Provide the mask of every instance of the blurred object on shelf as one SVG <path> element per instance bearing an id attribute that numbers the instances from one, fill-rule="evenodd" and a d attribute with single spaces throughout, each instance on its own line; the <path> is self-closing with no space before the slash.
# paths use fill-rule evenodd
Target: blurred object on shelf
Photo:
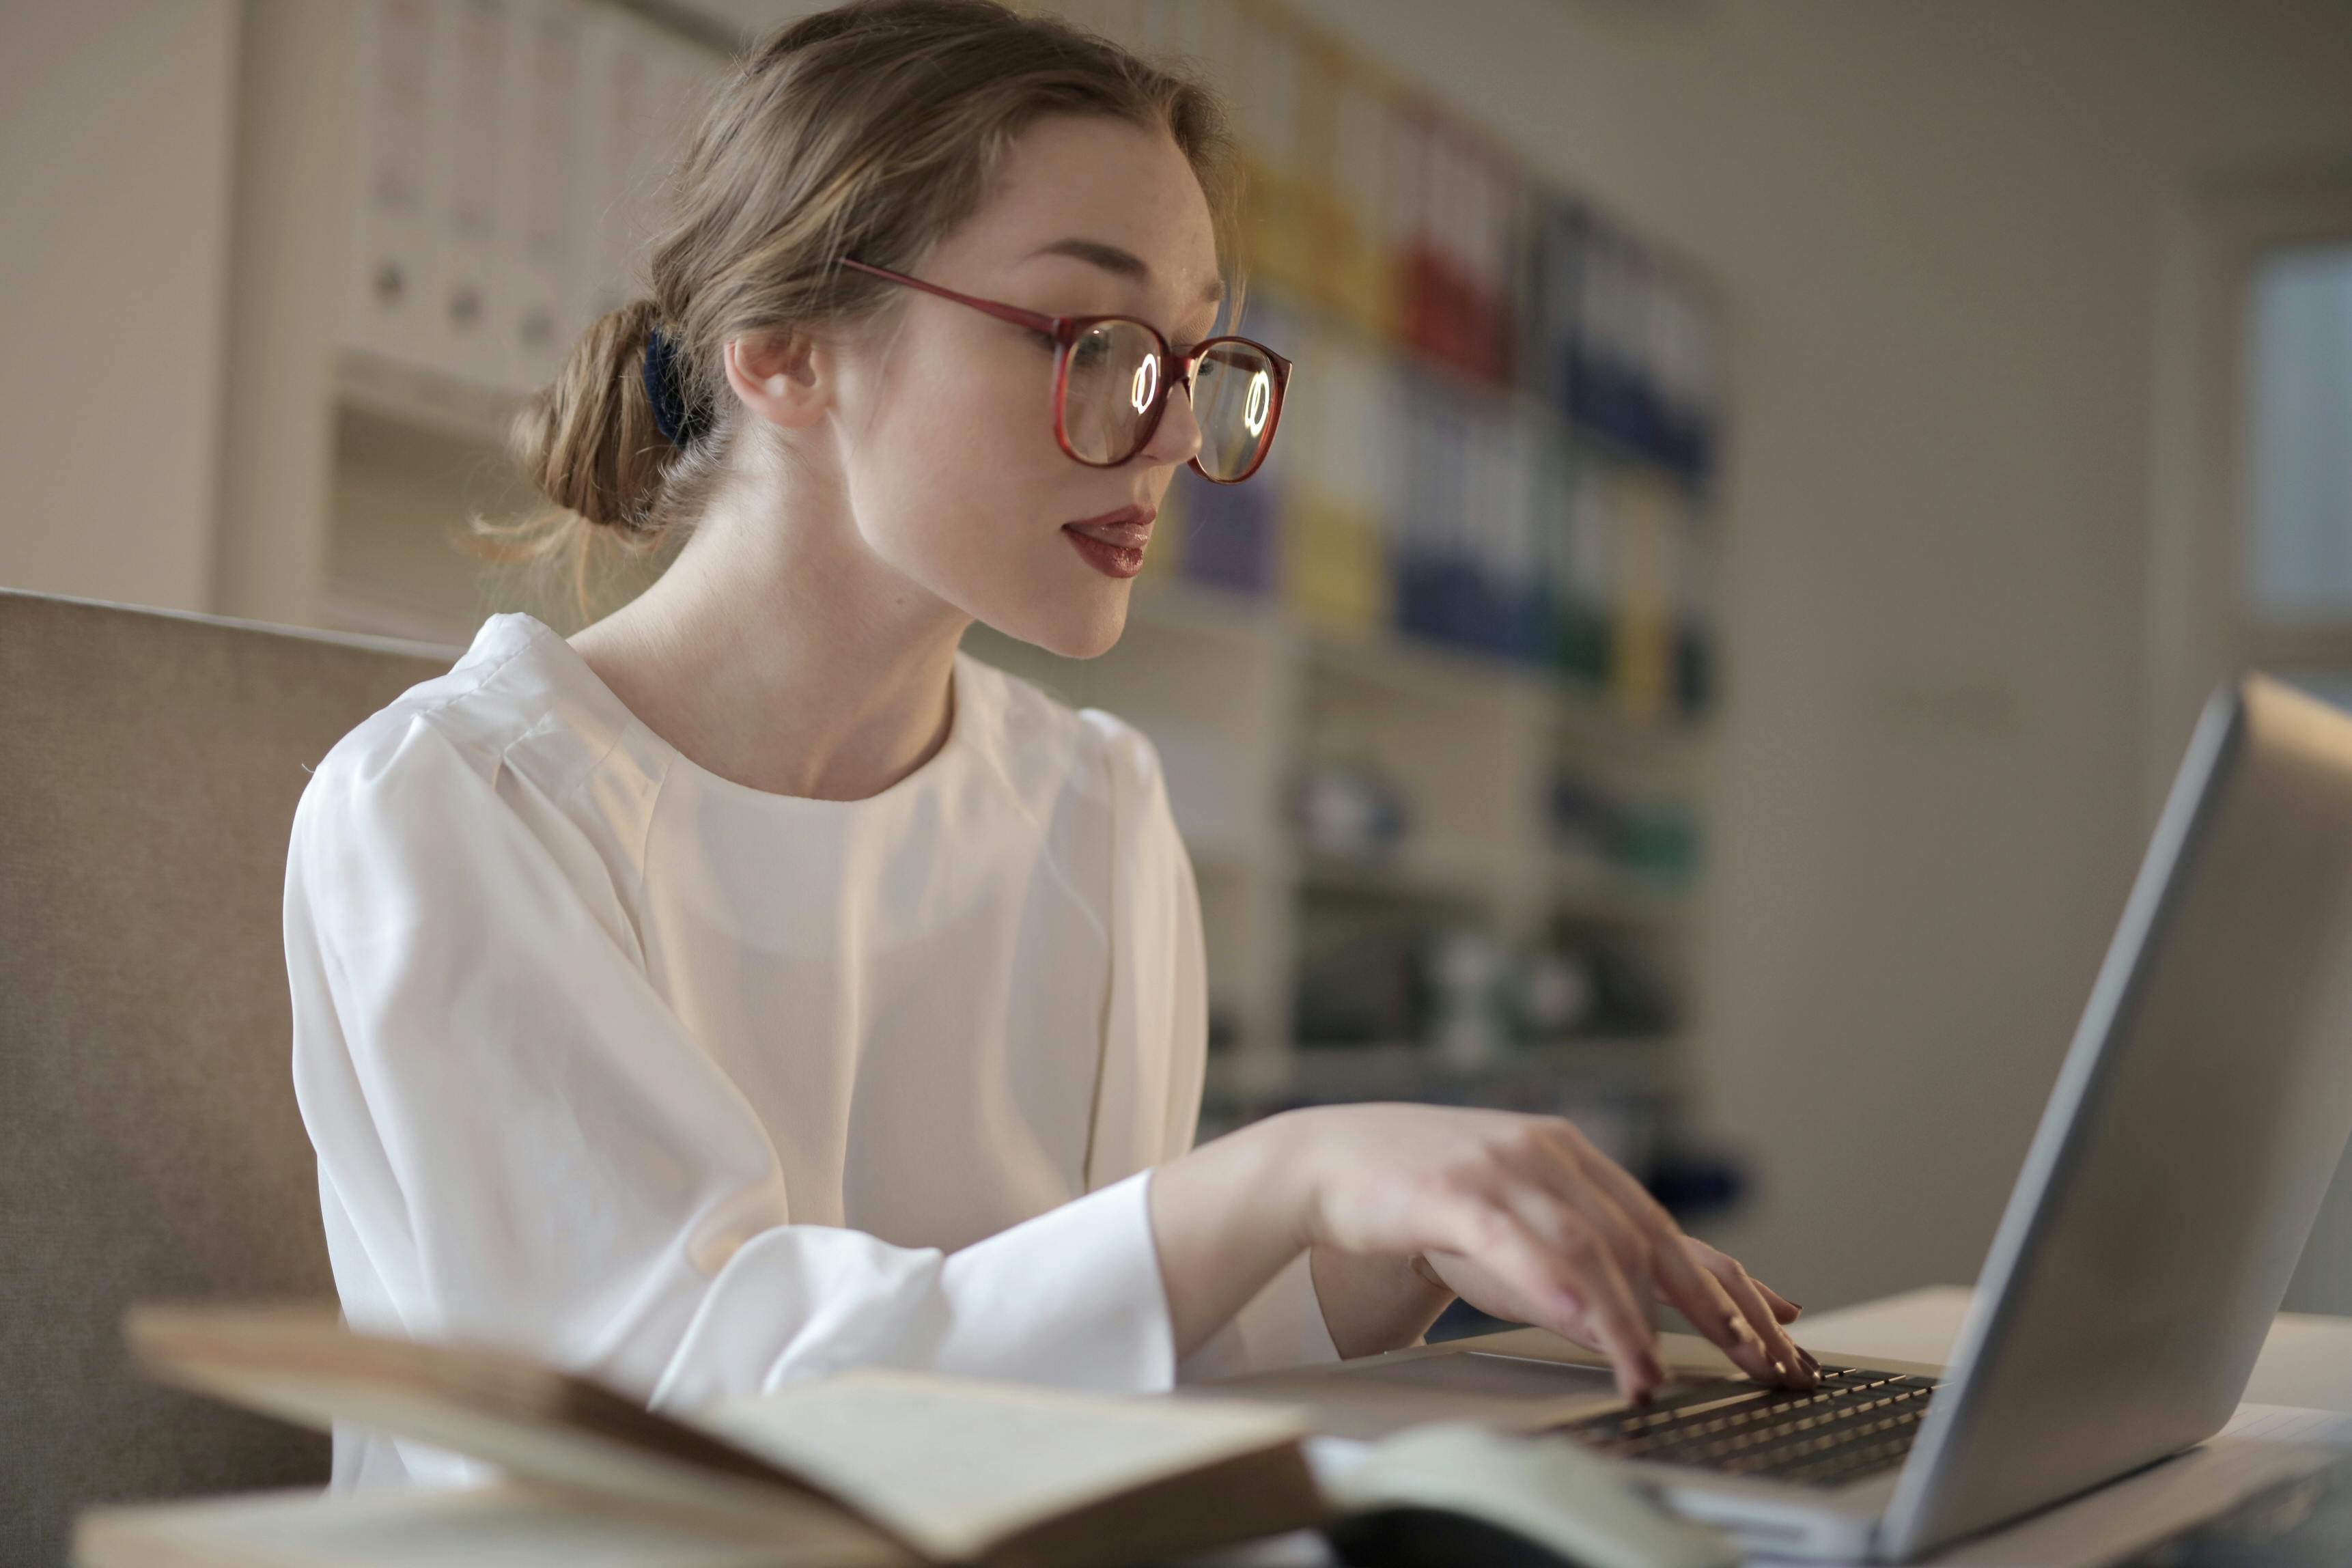
<path id="1" fill-rule="evenodd" d="M 1655 967 L 1639 952 L 1620 938 L 1595 933 L 1583 949 L 1591 965 L 1598 998 L 1591 1026 L 1599 1033 L 1628 1037 L 1665 1036 L 1676 1025 L 1675 1007 Z"/>
<path id="2" fill-rule="evenodd" d="M 1433 358 L 1482 379 L 1500 381 L 1508 372 L 1510 333 L 1507 302 L 1512 276 L 1517 181 L 1507 163 L 1478 136 L 1427 103 L 1415 102 L 1401 112 L 1390 141 L 1396 227 L 1398 298 L 1393 316 L 1405 341 Z"/>
<path id="3" fill-rule="evenodd" d="M 1328 759 L 1310 765 L 1295 789 L 1293 819 L 1303 847 L 1317 854 L 1378 861 L 1391 858 L 1412 827 L 1411 811 L 1396 789 L 1371 764 Z"/>
<path id="4" fill-rule="evenodd" d="M 588 0 L 367 0 L 361 32 L 361 132 L 352 189 L 352 236 L 341 346 L 500 392 L 530 392 L 552 375 L 585 324 L 627 299 L 660 183 L 682 139 L 692 102 L 723 61 L 635 13 Z"/>
<path id="5" fill-rule="evenodd" d="M 1303 1050 L 1420 1040 L 1429 1009 L 1422 954 L 1426 936 L 1420 919 L 1390 911 L 1334 910 L 1329 900 L 1309 899 L 1302 919 L 1293 1003 L 1296 1046 Z"/>
<path id="6" fill-rule="evenodd" d="M 1710 1218 L 1736 1208 L 1747 1194 L 1749 1184 L 1745 1165 L 1727 1152 L 1705 1148 L 1685 1148 L 1671 1144 L 1658 1152 L 1643 1179 L 1654 1197 L 1683 1223 Z"/>
<path id="7" fill-rule="evenodd" d="M 1600 1001 L 1599 986 L 1591 963 L 1578 951 L 1545 944 L 1527 953 L 1520 961 L 1517 980 L 1515 1019 L 1519 1037 L 1532 1041 L 1558 1040 L 1586 1031 L 1597 1014 Z"/>
<path id="8" fill-rule="evenodd" d="M 1696 876 L 1698 858 L 1697 829 L 1692 813 L 1679 802 L 1654 798 L 1628 801 L 1619 809 L 1614 847 L 1616 862 L 1638 878 L 1652 884 L 1673 887 L 1686 884 Z"/>
<path id="9" fill-rule="evenodd" d="M 1589 889 L 1622 876 L 1651 889 L 1670 889 L 1687 886 L 1696 878 L 1701 852 L 1696 815 L 1685 801 L 1671 795 L 1622 795 L 1575 775 L 1562 774 L 1552 780 L 1547 806 L 1563 881 L 1580 879 Z"/>
<path id="10" fill-rule="evenodd" d="M 1548 802 L 1553 839 L 1564 856 L 1605 864 L 1615 859 L 1622 816 L 1616 796 L 1577 776 L 1562 775 L 1552 780 Z"/>
<path id="11" fill-rule="evenodd" d="M 1638 473 L 1622 477 L 1615 486 L 1614 509 L 1619 544 L 1615 553 L 1615 604 L 1612 686 L 1622 706 L 1639 718 L 1654 718 L 1666 711 L 1672 700 L 1681 517 L 1680 497 L 1668 482 L 1654 474 Z"/>
<path id="12" fill-rule="evenodd" d="M 1456 925 L 1436 931 L 1424 949 L 1433 1013 L 1428 1024 L 1429 1047 L 1444 1060 L 1456 1066 L 1478 1065 L 1496 1059 L 1506 1048 L 1507 1035 L 1506 983 L 1512 970 L 1510 956 L 1496 938 L 1473 925 Z"/>
<path id="13" fill-rule="evenodd" d="M 1597 929 L 1580 920 L 1563 919 L 1551 939 L 1532 944 L 1521 957 L 1514 1001 L 1521 1041 L 1533 1044 L 1591 1035 L 1623 1039 L 1654 1037 L 1666 1033 L 1675 1024 L 1675 1007 L 1655 967 L 1623 932 Z"/>
<path id="14" fill-rule="evenodd" d="M 1523 375 L 1528 386 L 1576 421 L 1696 484 L 1710 478 L 1719 440 L 1718 371 L 1709 310 L 1692 280 L 1585 205 L 1564 197 L 1538 198 L 1525 264 L 1528 279 Z"/>
<path id="15" fill-rule="evenodd" d="M 1416 826 L 1416 816 L 1406 788 L 1381 761 L 1370 716 L 1361 711 L 1326 705 L 1309 714 L 1300 747 L 1305 759 L 1291 794 L 1289 816 L 1300 846 L 1313 858 L 1372 866 L 1391 865 Z"/>
<path id="16" fill-rule="evenodd" d="M 1612 595 L 1612 533 L 1610 522 L 1606 471 L 1601 464 L 1559 447 L 1547 450 L 1537 487 L 1538 528 L 1546 556 L 1545 582 L 1549 615 L 1547 657 L 1563 672 L 1601 688 L 1611 679 L 1615 637 Z"/>
<path id="17" fill-rule="evenodd" d="M 1308 626 L 1360 639 L 1384 633 L 1392 619 L 1385 531 L 1387 512 L 1403 474 L 1398 439 L 1400 387 L 1386 360 L 1363 347 L 1352 331 L 1317 330 L 1300 343 L 1301 361 L 1315 365 L 1312 391 L 1304 398 L 1293 395 L 1286 407 L 1280 437 L 1293 464 L 1285 517 L 1284 584 L 1286 600 Z"/>
<path id="18" fill-rule="evenodd" d="M 1595 1038 L 1629 1041 L 1657 1038 L 1674 1028 L 1678 1011 L 1655 963 L 1629 935 L 1564 918 L 1549 936 L 1528 943 L 1508 943 L 1478 921 L 1406 896 L 1315 892 L 1304 899 L 1293 1013 L 1296 1047 L 1306 1049 L 1411 1048 L 1455 1068 L 1501 1063 L 1525 1048 Z"/>
<path id="19" fill-rule="evenodd" d="M 1223 485 L 1204 480 L 1187 470 L 1181 472 L 1171 490 L 1180 485 L 1184 491 L 1180 511 L 1181 570 L 1192 580 L 1252 595 L 1265 594 L 1277 580 L 1279 568 L 1280 473 L 1287 446 L 1278 441 L 1261 470 L 1244 484 Z"/>

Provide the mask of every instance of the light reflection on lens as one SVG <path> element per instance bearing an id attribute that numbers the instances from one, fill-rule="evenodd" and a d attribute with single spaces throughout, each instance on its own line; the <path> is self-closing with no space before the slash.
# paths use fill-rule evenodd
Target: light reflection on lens
<path id="1" fill-rule="evenodd" d="M 1062 439 L 1074 457 L 1106 467 L 1129 459 L 1145 445 L 1145 426 L 1169 388 L 1159 339 L 1145 324 L 1116 318 L 1090 327 L 1071 348 L 1066 362 L 1059 414 Z M 1211 346 L 1198 362 L 1188 396 L 1202 437 L 1196 459 L 1203 473 L 1223 479 L 1234 479 L 1255 468 L 1272 437 L 1282 394 L 1276 365 L 1254 345 L 1230 340 Z"/>

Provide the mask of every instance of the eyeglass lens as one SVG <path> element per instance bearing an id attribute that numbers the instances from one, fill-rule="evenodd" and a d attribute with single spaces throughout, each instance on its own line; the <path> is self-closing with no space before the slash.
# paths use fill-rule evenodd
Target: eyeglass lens
<path id="1" fill-rule="evenodd" d="M 1161 377 L 1168 373 L 1155 336 L 1139 323 L 1114 320 L 1091 325 L 1071 346 L 1062 409 L 1063 433 L 1072 450 L 1086 462 L 1113 464 L 1132 457 L 1144 442 L 1143 424 L 1160 394 Z M 1192 414 L 1202 431 L 1199 464 L 1212 478 L 1234 479 L 1250 471 L 1271 437 L 1276 389 L 1276 367 L 1264 353 L 1240 342 L 1215 344 L 1198 364 L 1192 398 Z"/>

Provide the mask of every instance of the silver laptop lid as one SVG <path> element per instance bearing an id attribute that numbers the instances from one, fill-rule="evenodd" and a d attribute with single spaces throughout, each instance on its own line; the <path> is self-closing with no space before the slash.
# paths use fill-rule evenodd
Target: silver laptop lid
<path id="1" fill-rule="evenodd" d="M 1877 1555 L 1899 1561 L 2103 1482 L 2210 1436 L 2233 1412 L 2352 1130 L 2352 717 L 2256 676 L 2214 695 L 2189 745 L 1989 1256 L 1971 1316 L 1887 1510 Z"/>

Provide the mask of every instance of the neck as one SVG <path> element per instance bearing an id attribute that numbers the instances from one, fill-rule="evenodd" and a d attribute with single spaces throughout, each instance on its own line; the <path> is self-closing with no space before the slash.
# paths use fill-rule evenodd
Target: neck
<path id="1" fill-rule="evenodd" d="M 943 745 L 950 728 L 953 658 L 969 618 L 875 555 L 851 521 L 845 493 L 797 468 L 788 482 L 738 487 L 714 502 L 668 570 L 637 599 L 572 639 L 593 669 L 651 730 L 698 765 L 735 783 L 772 793 L 831 800 L 859 800 L 881 792 L 919 768 Z"/>

